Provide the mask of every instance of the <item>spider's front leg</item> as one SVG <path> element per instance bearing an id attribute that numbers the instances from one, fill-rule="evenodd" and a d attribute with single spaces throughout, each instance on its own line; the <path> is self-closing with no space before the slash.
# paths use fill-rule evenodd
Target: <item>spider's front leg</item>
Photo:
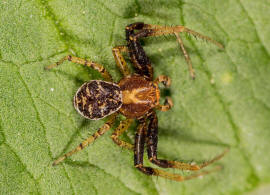
<path id="1" fill-rule="evenodd" d="M 153 111 L 151 115 L 149 117 L 150 122 L 149 123 L 147 134 L 147 151 L 149 160 L 153 163 L 163 168 L 175 168 L 183 170 L 190 170 L 194 171 L 195 170 L 199 170 L 221 159 L 228 151 L 228 149 L 227 149 L 221 154 L 217 156 L 211 160 L 204 163 L 200 165 L 193 165 L 181 162 L 176 161 L 172 161 L 160 159 L 158 159 L 157 154 L 158 134 L 158 120 L 155 112 Z"/>
<path id="2" fill-rule="evenodd" d="M 169 34 L 175 34 L 176 37 L 182 51 L 184 55 L 186 61 L 188 65 L 190 74 L 193 79 L 195 78 L 195 72 L 194 72 L 190 58 L 185 48 L 182 40 L 179 34 L 177 33 L 181 33 L 184 32 L 192 35 L 199 38 L 210 42 L 218 46 L 219 48 L 224 49 L 223 45 L 207 36 L 201 34 L 185 27 L 186 26 L 171 26 L 173 27 L 165 26 L 153 25 L 149 24 L 145 24 L 142 22 L 137 22 L 126 27 L 126 31 L 129 31 L 133 33 L 127 33 L 127 38 L 130 42 L 137 43 L 140 38 L 152 36 L 157 36 Z M 138 30 L 135 33 L 134 30 Z"/>
<path id="3" fill-rule="evenodd" d="M 170 27 L 171 26 L 163 26 L 147 24 L 142 23 L 143 27 L 137 33 L 131 37 L 131 39 L 135 39 L 143 37 L 154 36 L 159 36 L 169 34 L 181 33 L 184 32 L 192 35 L 199 38 L 210 42 L 214 44 L 220 48 L 220 49 L 224 49 L 224 46 L 220 43 L 207 36 L 201 34 L 184 26 L 179 25 Z"/>
<path id="4" fill-rule="evenodd" d="M 131 24 L 127 26 L 126 27 L 126 32 L 127 46 L 129 51 L 129 55 L 132 63 L 135 69 L 136 73 L 150 80 L 153 80 L 153 68 L 150 60 L 146 54 L 142 46 L 141 45 L 139 40 L 133 39 L 136 33 L 135 30 L 141 31 L 143 28 L 145 23 L 139 22 L 136 23 Z"/>
<path id="5" fill-rule="evenodd" d="M 112 49 L 112 52 L 117 65 L 123 75 L 126 76 L 130 75 L 130 71 L 129 70 L 126 62 L 122 54 L 122 53 L 126 53 L 128 52 L 128 48 L 125 46 L 117 46 Z"/>
<path id="6" fill-rule="evenodd" d="M 98 71 L 106 81 L 108 81 L 112 82 L 112 76 L 110 74 L 102 65 L 92 61 L 90 61 L 80 58 L 73 56 L 69 55 L 64 57 L 59 61 L 44 68 L 47 70 L 49 70 L 58 66 L 64 62 L 66 61 L 70 61 L 74 63 L 82 65 L 93 68 L 94 69 Z"/>

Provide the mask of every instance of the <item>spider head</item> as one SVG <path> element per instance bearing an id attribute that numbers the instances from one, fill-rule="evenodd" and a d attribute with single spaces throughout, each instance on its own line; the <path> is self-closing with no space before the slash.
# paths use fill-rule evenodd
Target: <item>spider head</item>
<path id="1" fill-rule="evenodd" d="M 119 110 L 122 105 L 122 93 L 119 86 L 117 84 L 100 80 L 93 80 L 83 84 L 76 93 L 74 97 L 74 106 L 77 111 L 84 117 L 93 120 L 98 120 L 103 118 Z"/>
<path id="2" fill-rule="evenodd" d="M 118 83 L 121 89 L 123 97 L 123 104 L 120 109 L 120 112 L 124 115 L 129 118 L 139 118 L 144 115 L 150 110 L 154 108 L 159 104 L 160 92 L 158 86 L 155 82 L 150 81 L 143 77 L 138 75 L 131 75 L 126 77 L 125 77 Z"/>

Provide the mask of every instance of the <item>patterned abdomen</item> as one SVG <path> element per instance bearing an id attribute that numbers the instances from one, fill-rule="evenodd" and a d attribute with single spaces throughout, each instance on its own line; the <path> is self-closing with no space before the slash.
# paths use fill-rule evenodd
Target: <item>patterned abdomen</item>
<path id="1" fill-rule="evenodd" d="M 122 94 L 120 90 L 120 87 L 116 84 L 99 80 L 93 80 L 83 84 L 78 90 L 74 97 L 74 106 L 77 111 L 83 116 L 86 118 L 93 120 L 97 120 L 105 117 L 117 111 L 121 107 L 122 103 Z"/>

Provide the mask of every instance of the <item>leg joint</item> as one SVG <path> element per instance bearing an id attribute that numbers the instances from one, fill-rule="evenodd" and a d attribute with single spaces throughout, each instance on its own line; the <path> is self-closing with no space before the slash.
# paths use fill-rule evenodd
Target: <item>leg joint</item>
<path id="1" fill-rule="evenodd" d="M 111 136 L 112 139 L 114 139 L 118 136 L 117 135 L 113 133 Z"/>
<path id="2" fill-rule="evenodd" d="M 157 157 L 152 157 L 148 159 L 150 160 L 149 161 L 154 164 L 158 165 L 159 167 L 166 168 L 171 168 L 172 166 L 171 162 L 170 164 L 169 161 L 165 160 L 161 160 L 156 158 Z"/>
<path id="3" fill-rule="evenodd" d="M 129 24 L 129 25 L 125 27 L 127 28 L 125 28 L 127 31 L 138 30 L 142 29 L 144 27 L 144 23 L 142 22 L 137 22 L 135 23 Z"/>
<path id="4" fill-rule="evenodd" d="M 113 50 L 111 51 L 116 52 L 120 52 L 120 51 L 118 47 L 115 47 L 111 49 Z"/>
<path id="5" fill-rule="evenodd" d="M 150 167 L 145 167 L 141 164 L 135 165 L 135 167 L 140 171 L 147 175 L 154 175 L 155 173 L 154 169 Z"/>

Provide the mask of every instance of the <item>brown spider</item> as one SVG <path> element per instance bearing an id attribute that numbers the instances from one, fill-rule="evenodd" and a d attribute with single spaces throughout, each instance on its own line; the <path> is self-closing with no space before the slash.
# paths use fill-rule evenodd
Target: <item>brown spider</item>
<path id="1" fill-rule="evenodd" d="M 96 132 L 81 143 L 74 149 L 54 161 L 53 165 L 56 165 L 68 157 L 81 150 L 87 146 L 110 129 L 116 119 L 116 116 L 120 113 L 126 117 L 126 120 L 120 122 L 120 125 L 116 128 L 111 137 L 116 144 L 122 147 L 129 149 L 134 150 L 134 164 L 137 169 L 148 175 L 160 176 L 172 180 L 181 181 L 207 174 L 210 172 L 220 169 L 220 166 L 215 169 L 184 177 L 180 175 L 167 172 L 162 170 L 144 166 L 143 162 L 144 146 L 146 141 L 148 157 L 151 162 L 163 168 L 175 168 L 183 170 L 199 170 L 222 158 L 227 150 L 213 159 L 200 165 L 195 165 L 174 161 L 162 160 L 157 157 L 158 129 L 158 121 L 155 109 L 166 111 L 170 109 L 173 104 L 171 99 L 167 97 L 164 105 L 160 105 L 159 101 L 160 97 L 160 91 L 158 85 L 161 82 L 165 87 L 169 87 L 171 82 L 169 77 L 162 75 L 153 80 L 153 69 L 150 61 L 138 40 L 143 37 L 156 36 L 167 34 L 175 34 L 188 64 L 191 77 L 195 78 L 189 56 L 184 48 L 183 43 L 180 37 L 177 33 L 186 32 L 198 37 L 212 42 L 221 48 L 224 48 L 221 44 L 215 41 L 210 38 L 193 31 L 183 26 L 165 27 L 154 25 L 145 24 L 141 22 L 137 22 L 129 25 L 125 28 L 126 34 L 127 46 L 118 46 L 113 48 L 112 51 L 117 65 L 124 77 L 118 83 L 114 83 L 110 74 L 102 65 L 76 57 L 68 55 L 55 64 L 46 67 L 46 69 L 50 69 L 59 65 L 67 60 L 72 62 L 90 67 L 100 72 L 103 77 L 106 81 L 98 80 L 92 80 L 83 84 L 78 90 L 74 97 L 74 107 L 83 117 L 93 120 L 98 120 L 109 115 L 109 120 Z M 133 123 L 135 119 L 139 122 L 135 138 L 135 145 L 128 143 L 119 139 L 119 136 Z M 128 52 L 135 69 L 135 73 L 131 74 L 123 57 L 121 52 Z"/>

